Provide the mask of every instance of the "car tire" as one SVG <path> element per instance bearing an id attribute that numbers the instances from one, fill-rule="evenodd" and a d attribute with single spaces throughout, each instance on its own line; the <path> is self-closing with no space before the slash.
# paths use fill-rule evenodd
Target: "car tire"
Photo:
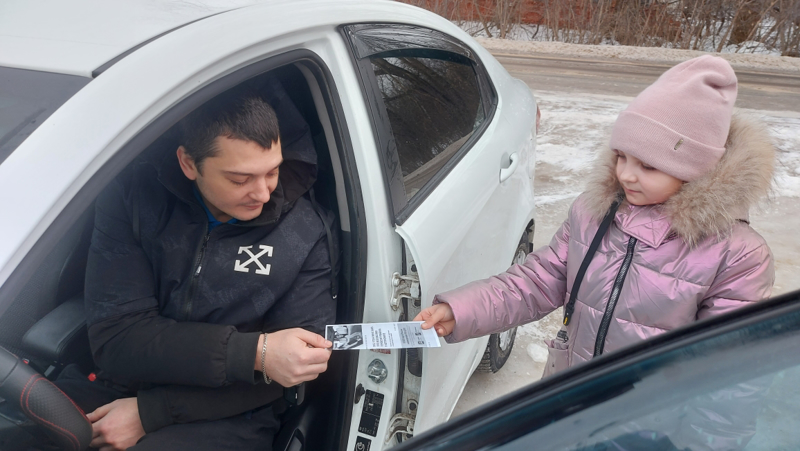
<path id="1" fill-rule="evenodd" d="M 495 373 L 503 367 L 511 354 L 515 339 L 517 327 L 515 327 L 503 332 L 491 334 L 488 343 L 481 361 L 477 367 L 476 371 L 484 373 Z M 519 264 L 523 263 L 529 252 L 530 246 L 528 242 L 528 234 L 526 230 L 516 250 L 511 264 Z"/>

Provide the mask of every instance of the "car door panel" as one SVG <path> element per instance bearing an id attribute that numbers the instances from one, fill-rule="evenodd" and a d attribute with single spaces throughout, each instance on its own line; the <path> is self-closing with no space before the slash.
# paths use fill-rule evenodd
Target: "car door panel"
<path id="1" fill-rule="evenodd" d="M 413 27 L 402 27 L 398 36 L 393 35 L 398 27 L 388 26 L 378 34 L 379 23 L 344 27 L 343 35 L 350 43 L 372 120 L 385 180 L 386 197 L 397 232 L 409 250 L 408 258 L 414 261 L 422 291 L 422 307 L 429 305 L 434 294 L 505 270 L 533 213 L 532 173 L 534 145 L 533 134 L 536 107 L 528 88 L 512 79 L 503 71 L 496 71 L 491 78 L 470 48 L 447 35 Z M 479 338 L 465 343 L 424 350 L 421 390 L 414 428 L 418 431 L 447 420 L 469 375 L 480 360 L 488 338 Z M 413 36 L 422 36 L 411 51 L 407 41 Z M 462 121 L 466 114 L 476 114 L 473 124 Z M 479 98 L 469 97 L 468 89 L 474 89 Z M 425 39 L 435 35 L 441 37 L 435 43 Z M 454 84 L 443 85 L 443 78 Z M 423 174 L 428 178 L 418 179 L 417 174 Z"/>
<path id="2" fill-rule="evenodd" d="M 518 146 L 525 159 L 520 165 L 527 167 L 527 158 L 534 158 L 531 142 L 504 143 L 489 137 L 513 135 L 514 130 L 499 130 L 486 131 L 484 147 L 475 146 L 470 152 L 437 188 L 397 231 L 406 241 L 417 264 L 423 296 L 423 307 L 428 306 L 435 294 L 499 273 L 506 269 L 533 211 L 532 180 L 524 171 L 516 171 L 502 184 L 498 181 L 503 153 L 494 149 Z M 469 376 L 481 359 L 488 337 L 482 337 L 468 342 L 424 350 L 423 381 L 416 426 L 418 431 L 447 420 Z M 530 133 L 524 133 L 527 139 L 532 140 Z"/>

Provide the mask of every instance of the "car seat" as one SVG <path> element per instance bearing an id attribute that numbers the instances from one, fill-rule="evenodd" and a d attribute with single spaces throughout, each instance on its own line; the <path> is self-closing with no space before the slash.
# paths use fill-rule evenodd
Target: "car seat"
<path id="1" fill-rule="evenodd" d="M 72 303 L 80 302 L 81 306 L 86 264 L 94 219 L 94 208 L 92 203 L 80 216 L 52 250 L 12 302 L 8 309 L 0 318 L 0 345 L 12 352 L 23 357 L 29 358 L 44 357 L 33 353 L 23 345 L 23 337 L 32 327 L 49 313 L 70 299 Z M 88 353 L 87 347 L 82 356 L 74 356 L 75 360 L 85 360 Z M 82 329 L 82 334 L 86 336 L 85 320 Z M 56 362 L 46 362 L 51 365 Z"/>

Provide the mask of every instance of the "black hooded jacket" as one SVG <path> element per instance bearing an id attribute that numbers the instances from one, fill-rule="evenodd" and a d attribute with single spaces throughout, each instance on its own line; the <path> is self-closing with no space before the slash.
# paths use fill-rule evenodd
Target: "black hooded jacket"
<path id="1" fill-rule="evenodd" d="M 160 157 L 135 165 L 123 173 L 97 198 L 95 226 L 88 260 L 85 295 L 90 341 L 95 361 L 109 380 L 136 393 L 144 431 L 151 432 L 169 424 L 224 418 L 268 404 L 284 394 L 281 386 L 259 382 L 260 374 L 253 371 L 260 333 L 299 327 L 318 333 L 335 320 L 335 303 L 331 291 L 331 261 L 323 214 L 330 225 L 333 216 L 313 204 L 308 193 L 316 178 L 316 156 L 306 126 L 287 130 L 283 123 L 296 124 L 279 104 L 282 98 L 270 100 L 282 120 L 283 162 L 277 187 L 259 217 L 251 221 L 220 225 L 209 232 L 207 215 L 193 194 L 192 182 L 182 174 L 173 149 L 165 149 Z"/>

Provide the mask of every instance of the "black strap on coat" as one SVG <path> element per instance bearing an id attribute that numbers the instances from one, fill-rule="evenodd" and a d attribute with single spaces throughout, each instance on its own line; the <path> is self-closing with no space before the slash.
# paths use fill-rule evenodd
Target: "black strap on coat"
<path id="1" fill-rule="evenodd" d="M 621 200 L 615 200 L 604 217 L 593 239 L 586 254 L 576 275 L 570 295 L 569 300 L 565 307 L 564 320 L 564 325 L 568 325 L 570 321 L 575 308 L 575 304 L 580 287 L 586 271 L 611 223 Z"/>

